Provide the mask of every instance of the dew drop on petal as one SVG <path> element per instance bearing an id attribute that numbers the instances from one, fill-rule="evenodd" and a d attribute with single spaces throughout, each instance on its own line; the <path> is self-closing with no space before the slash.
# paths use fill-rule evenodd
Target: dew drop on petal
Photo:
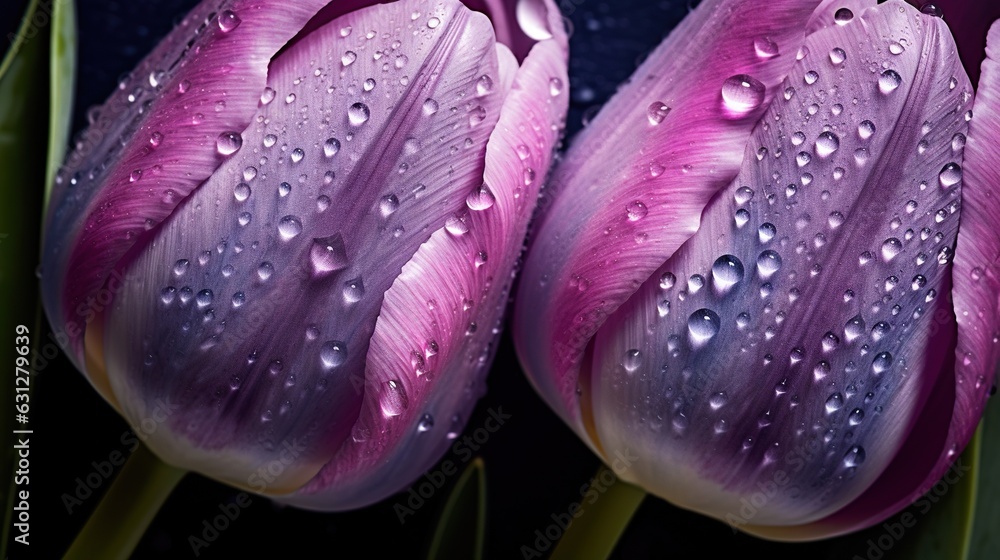
<path id="1" fill-rule="evenodd" d="M 341 365 L 346 361 L 347 355 L 347 351 L 345 343 L 338 341 L 327 341 L 321 346 L 320 353 L 321 362 L 324 368 L 328 369 L 332 369 Z"/>
<path id="2" fill-rule="evenodd" d="M 345 245 L 342 237 L 339 233 L 328 237 L 318 238 L 314 238 L 312 246 L 310 250 L 310 260 L 315 274 L 323 274 L 342 269 L 348 267 L 348 260 Z"/>
<path id="3" fill-rule="evenodd" d="M 393 379 L 385 382 L 381 387 L 379 399 L 381 411 L 385 417 L 393 417 L 401 415 L 408 406 L 409 403 L 407 395 L 401 381 L 397 379 Z"/>
<path id="4" fill-rule="evenodd" d="M 746 74 L 740 74 L 728 77 L 723 83 L 721 91 L 725 106 L 731 111 L 739 115 L 750 112 L 759 107 L 764 101 L 766 88 L 762 82 Z"/>
<path id="5" fill-rule="evenodd" d="M 884 94 L 888 94 L 894 91 L 901 85 L 902 79 L 900 75 L 895 71 L 891 69 L 885 69 L 880 75 L 878 82 L 880 91 Z"/>
<path id="6" fill-rule="evenodd" d="M 229 131 L 220 134 L 217 138 L 216 144 L 217 152 L 223 156 L 227 156 L 232 154 L 239 150 L 242 145 L 242 138 L 240 134 L 241 133 Z"/>
<path id="7" fill-rule="evenodd" d="M 688 329 L 691 336 L 696 342 L 702 343 L 706 342 L 715 336 L 719 331 L 721 324 L 720 317 L 713 311 L 707 308 L 703 308 L 696 311 L 689 316 L 688 323 Z"/>

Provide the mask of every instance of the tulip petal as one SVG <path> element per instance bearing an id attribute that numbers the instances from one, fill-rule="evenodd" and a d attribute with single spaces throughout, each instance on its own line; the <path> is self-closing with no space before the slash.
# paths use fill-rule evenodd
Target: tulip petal
<path id="1" fill-rule="evenodd" d="M 296 448 L 296 459 L 266 486 L 269 494 L 290 492 L 313 477 L 348 436 L 370 386 L 364 374 L 370 340 L 386 292 L 419 247 L 470 199 L 485 205 L 490 191 L 481 187 L 487 142 L 504 99 L 493 84 L 499 81 L 497 55 L 489 19 L 454 0 L 444 0 L 414 19 L 415 0 L 360 9 L 335 20 L 296 43 L 272 62 L 268 83 L 270 98 L 243 134 L 241 147 L 162 224 L 122 266 L 123 286 L 109 313 L 104 347 L 111 384 L 126 417 L 140 420 L 158 399 L 178 404 L 178 415 L 149 440 L 159 454 L 233 484 L 253 487 L 252 472 Z M 407 405 L 406 388 L 396 384 L 396 394 L 381 403 L 386 414 L 399 414 Z M 219 456 L 231 458 L 220 470 Z"/>
<path id="2" fill-rule="evenodd" d="M 775 537 L 800 539 L 845 532 L 872 525 L 891 515 L 927 492 L 951 469 L 953 477 L 963 477 L 968 467 L 957 462 L 963 449 L 970 440 L 996 381 L 995 367 L 1000 357 L 997 341 L 1000 316 L 998 260 L 1000 256 L 1000 241 L 994 224 L 1000 208 L 997 197 L 1000 186 L 1000 169 L 994 152 L 1000 136 L 1000 22 L 991 27 L 987 50 L 964 150 L 961 220 L 953 268 L 953 296 L 958 335 L 954 366 L 943 373 L 909 438 L 897 457 L 871 489 L 840 512 L 812 526 L 794 527 Z M 960 152 L 965 138 L 957 138 L 956 147 Z"/>
<path id="3" fill-rule="evenodd" d="M 607 316 L 697 229 L 700 211 L 716 191 L 726 185 L 737 173 L 746 139 L 792 63 L 803 38 L 803 28 L 818 1 L 791 0 L 757 3 L 723 0 L 704 0 L 639 68 L 630 85 L 622 88 L 590 125 L 581 132 L 551 180 L 550 189 L 554 202 L 541 219 L 525 266 L 515 310 L 515 342 L 526 371 L 551 406 L 587 440 L 578 408 L 577 379 L 585 346 Z"/>
<path id="4" fill-rule="evenodd" d="M 222 159 L 215 146 L 220 133 L 243 130 L 249 123 L 265 85 L 268 60 L 299 31 L 326 0 L 299 1 L 292 3 L 263 0 L 235 0 L 224 2 L 203 2 L 131 73 L 100 109 L 90 115 L 94 124 L 78 139 L 75 150 L 57 176 L 46 228 L 42 284 L 45 304 L 50 319 L 68 338 L 68 354 L 82 371 L 82 336 L 94 312 L 95 302 L 115 296 L 102 287 L 114 267 L 141 235 L 167 217 L 183 199 L 218 167 Z"/>
<path id="5" fill-rule="evenodd" d="M 739 177 L 707 205 L 700 229 L 603 326 L 594 340 L 591 395 L 601 446 L 626 446 L 643 458 L 628 476 L 679 505 L 721 518 L 744 530 L 766 534 L 768 526 L 798 525 L 824 519 L 864 493 L 886 468 L 913 430 L 951 355 L 955 326 L 948 297 L 961 196 L 961 151 L 955 139 L 964 137 L 972 89 L 945 24 L 897 1 L 868 10 L 842 26 L 825 27 L 807 38 L 802 59 L 789 74 L 781 95 L 754 129 Z M 750 518 L 741 513 L 741 500 L 766 487 L 768 499 Z M 925 446 L 941 443 L 921 434 Z"/>
<path id="6" fill-rule="evenodd" d="M 877 5 L 876 0 L 823 0 L 821 4 L 815 9 L 806 26 L 807 36 L 823 28 L 838 24 L 845 24 L 861 14 L 867 9 Z"/>
<path id="7" fill-rule="evenodd" d="M 962 219 L 956 251 L 954 274 L 954 304 L 958 327 L 958 343 L 956 351 L 956 398 L 946 453 L 953 455 L 966 445 L 977 426 L 988 396 L 996 381 L 996 366 L 1000 359 L 1000 237 L 995 224 L 1000 213 L 1000 165 L 996 150 L 1000 142 L 1000 20 L 990 27 L 987 49 L 970 125 L 964 160 L 964 179 Z M 938 477 L 946 467 L 946 462 L 934 470 Z M 942 464 L 947 457 L 941 456 Z"/>
<path id="8" fill-rule="evenodd" d="M 353 434 L 335 457 L 304 490 L 281 500 L 302 507 L 342 510 L 367 505 L 396 491 L 431 466 L 460 433 L 482 391 L 507 300 L 512 269 L 522 249 L 510 240 L 523 238 L 546 170 L 549 166 L 568 104 L 567 90 L 552 84 L 567 84 L 565 43 L 557 36 L 533 47 L 519 70 L 511 53 L 501 57 L 501 76 L 506 66 L 513 81 L 502 107 L 500 121 L 487 144 L 485 179 L 496 195 L 496 202 L 489 210 L 464 212 L 459 221 L 435 232 L 406 266 L 386 295 L 371 344 L 366 375 L 369 389 Z M 387 416 L 381 404 L 389 380 L 398 379 L 409 396 L 410 406 L 397 416 Z M 496 415 L 502 423 L 504 412 L 498 408 Z"/>

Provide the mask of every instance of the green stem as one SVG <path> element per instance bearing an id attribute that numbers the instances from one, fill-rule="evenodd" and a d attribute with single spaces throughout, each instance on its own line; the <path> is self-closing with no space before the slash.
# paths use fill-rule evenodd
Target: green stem
<path id="1" fill-rule="evenodd" d="M 160 508 L 172 491 L 187 472 L 164 463 L 142 444 L 133 453 L 65 555 L 64 560 L 88 560 L 94 558 L 125 560 L 129 557 Z"/>
<path id="2" fill-rule="evenodd" d="M 568 560 L 581 558 L 596 559 L 607 559 L 646 495 L 642 489 L 622 481 L 607 466 L 601 465 L 592 482 L 591 488 L 598 490 L 606 488 L 592 504 L 585 500 L 551 555 L 550 560 Z M 605 480 L 614 477 L 614 482 L 607 486 L 600 481 Z"/>

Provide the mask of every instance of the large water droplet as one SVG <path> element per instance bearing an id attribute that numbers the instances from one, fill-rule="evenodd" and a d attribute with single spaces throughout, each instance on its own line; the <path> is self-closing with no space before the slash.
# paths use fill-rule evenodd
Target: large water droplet
<path id="1" fill-rule="evenodd" d="M 324 368 L 329 369 L 335 368 L 343 364 L 347 358 L 347 354 L 346 343 L 339 341 L 327 341 L 321 346 L 320 353 L 321 362 Z"/>
<path id="2" fill-rule="evenodd" d="M 218 153 L 224 156 L 227 156 L 232 154 L 239 150 L 242 145 L 242 138 L 240 134 L 241 133 L 229 131 L 220 134 L 217 138 L 216 148 Z"/>
<path id="3" fill-rule="evenodd" d="M 230 10 L 225 10 L 218 15 L 218 26 L 222 32 L 227 33 L 237 28 L 241 24 L 241 19 L 237 14 Z"/>
<path id="4" fill-rule="evenodd" d="M 881 352 L 874 357 L 872 364 L 872 370 L 877 376 L 888 370 L 891 366 L 893 362 L 893 356 L 888 352 Z"/>
<path id="5" fill-rule="evenodd" d="M 714 286 L 720 291 L 724 292 L 729 290 L 733 286 L 742 280 L 744 276 L 744 267 L 741 261 L 736 257 L 732 255 L 723 255 L 714 262 L 712 268 L 712 277 Z"/>
<path id="6" fill-rule="evenodd" d="M 623 366 L 627 372 L 631 373 L 638 369 L 642 362 L 642 357 L 641 352 L 637 349 L 631 349 L 626 352 L 622 362 Z"/>
<path id="7" fill-rule="evenodd" d="M 901 85 L 902 79 L 900 75 L 895 71 L 891 69 L 887 69 L 881 73 L 878 82 L 880 91 L 884 94 L 888 94 L 895 90 Z"/>
<path id="8" fill-rule="evenodd" d="M 901 241 L 897 238 L 893 237 L 894 238 L 889 238 L 884 241 L 881 247 L 881 253 L 883 258 L 887 263 L 895 257 L 902 251 L 903 246 Z"/>
<path id="9" fill-rule="evenodd" d="M 322 238 L 314 238 L 312 246 L 310 250 L 310 259 L 314 273 L 320 275 L 346 268 L 348 264 L 345 245 L 341 234 L 338 233 L 331 236 Z"/>
<path id="10" fill-rule="evenodd" d="M 782 262 L 781 256 L 776 252 L 772 250 L 765 250 L 758 255 L 757 262 L 757 267 L 759 275 L 763 278 L 768 278 L 778 271 L 781 268 Z"/>
<path id="11" fill-rule="evenodd" d="M 816 140 L 816 153 L 819 157 L 824 158 L 836 152 L 840 145 L 839 139 L 832 131 L 823 131 Z"/>
<path id="12" fill-rule="evenodd" d="M 301 233 L 302 229 L 302 224 L 298 217 L 291 215 L 286 215 L 279 221 L 278 230 L 280 235 L 283 240 L 287 241 L 292 239 Z"/>
<path id="13" fill-rule="evenodd" d="M 727 78 L 723 83 L 721 91 L 723 100 L 727 109 L 738 115 L 742 115 L 752 111 L 762 104 L 765 96 L 765 85 L 758 80 L 746 74 L 739 74 Z"/>
<path id="14" fill-rule="evenodd" d="M 365 289 L 361 278 L 359 277 L 346 281 L 343 290 L 343 296 L 346 303 L 354 303 L 360 301 L 363 297 L 365 293 Z"/>
<path id="15" fill-rule="evenodd" d="M 475 211 L 481 211 L 486 210 L 492 207 L 496 201 L 496 197 L 486 182 L 484 182 L 479 187 L 474 189 L 466 198 L 466 203 L 469 208 Z"/>
<path id="16" fill-rule="evenodd" d="M 838 392 L 833 394 L 826 400 L 825 405 L 825 409 L 827 414 L 831 414 L 835 412 L 841 408 L 844 403 L 844 399 L 842 394 Z"/>
<path id="17" fill-rule="evenodd" d="M 393 417 L 398 416 L 404 412 L 409 403 L 407 395 L 401 381 L 397 379 L 386 381 L 381 388 L 379 400 L 382 414 L 387 417 Z"/>
<path id="18" fill-rule="evenodd" d="M 366 104 L 358 102 L 351 105 L 348 109 L 348 116 L 349 120 L 352 125 L 358 126 L 366 122 L 370 117 L 370 110 Z"/>
<path id="19" fill-rule="evenodd" d="M 671 110 L 671 108 L 661 102 L 654 102 L 647 108 L 647 115 L 650 125 L 658 125 L 664 120 Z"/>
<path id="20" fill-rule="evenodd" d="M 626 216 L 629 221 L 638 221 L 645 217 L 648 213 L 648 210 L 644 203 L 640 201 L 633 201 L 626 206 Z"/>
<path id="21" fill-rule="evenodd" d="M 859 446 L 853 446 L 844 454 L 843 463 L 844 467 L 849 468 L 853 468 L 859 466 L 864 463 L 866 455 L 863 447 Z"/>
<path id="22" fill-rule="evenodd" d="M 939 182 L 942 188 L 948 188 L 958 183 L 962 178 L 962 170 L 961 166 L 954 162 L 950 162 L 942 168 L 939 174 Z"/>
<path id="23" fill-rule="evenodd" d="M 754 46 L 757 56 L 762 59 L 771 59 L 779 54 L 779 45 L 768 37 L 759 37 L 754 39 Z"/>
<path id="24" fill-rule="evenodd" d="M 702 343 L 706 342 L 715 336 L 719 331 L 721 323 L 720 318 L 713 310 L 703 308 L 696 311 L 689 316 L 688 324 L 689 333 L 696 343 Z"/>
<path id="25" fill-rule="evenodd" d="M 845 336 L 848 342 L 851 342 L 864 334 L 866 325 L 864 320 L 860 314 L 849 319 L 844 328 Z"/>

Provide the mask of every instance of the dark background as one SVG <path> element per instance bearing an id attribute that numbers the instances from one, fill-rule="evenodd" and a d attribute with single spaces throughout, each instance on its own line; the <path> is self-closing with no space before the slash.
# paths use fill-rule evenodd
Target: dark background
<path id="1" fill-rule="evenodd" d="M 521 558 L 521 545 L 533 546 L 536 533 L 552 523 L 551 515 L 565 513 L 571 503 L 581 501 L 580 488 L 597 471 L 598 460 L 536 395 L 519 369 L 510 340 L 505 333 L 489 378 L 489 390 L 467 425 L 470 430 L 482 426 L 488 409 L 501 407 L 512 417 L 482 448 L 488 484 L 487 558 Z M 120 439 L 129 428 L 66 361 L 51 365 L 36 378 L 33 398 L 32 555 L 48 558 L 61 556 L 98 502 L 108 483 L 68 515 L 60 496 L 74 492 L 76 479 L 94 472 L 93 462 L 106 461 L 111 453 L 128 449 Z M 457 475 L 401 526 L 392 505 L 407 497 L 404 493 L 359 511 L 323 514 L 282 507 L 258 496 L 217 540 L 201 551 L 200 558 L 260 557 L 329 558 L 381 557 L 412 558 L 425 556 L 440 513 Z M 631 73 L 639 62 L 691 8 L 687 0 L 557 0 L 572 26 L 570 75 L 572 103 L 567 123 L 567 140 L 580 129 L 585 115 L 592 114 Z M 80 31 L 79 64 L 73 130 L 83 130 L 86 108 L 102 102 L 116 84 L 196 2 L 192 0 L 132 1 L 78 0 Z M 866 555 L 867 540 L 883 533 L 879 530 L 825 542 L 795 545 L 770 543 L 732 532 L 727 525 L 676 508 L 652 496 L 645 501 L 617 547 L 614 558 L 680 558 L 743 555 L 774 558 L 849 558 Z M 184 479 L 161 510 L 135 552 L 134 558 L 193 558 L 187 536 L 202 533 L 202 521 L 218 515 L 219 505 L 231 503 L 239 492 L 193 473 Z M 6 37 L 26 1 L 0 0 L 0 29 Z M 449 455 L 443 459 L 461 463 L 461 458 Z M 10 554 L 22 552 L 16 544 Z"/>

